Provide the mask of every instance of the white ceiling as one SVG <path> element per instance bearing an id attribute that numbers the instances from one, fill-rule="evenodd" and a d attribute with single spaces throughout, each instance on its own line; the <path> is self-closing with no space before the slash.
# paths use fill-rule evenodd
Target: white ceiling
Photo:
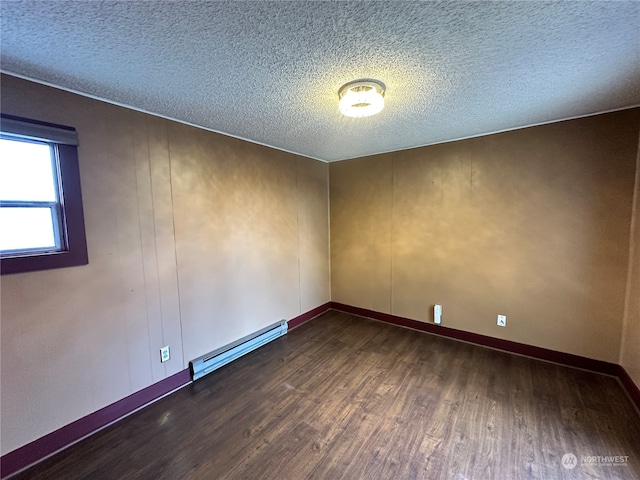
<path id="1" fill-rule="evenodd" d="M 640 105 L 640 2 L 569 1 L 553 2 L 472 2 L 185 1 L 1 1 L 1 70 L 9 73 L 327 162 L 420 146 Z M 336 95 L 341 84 L 363 77 L 379 79 L 387 85 L 386 110 L 374 117 L 353 120 L 339 115 Z"/>

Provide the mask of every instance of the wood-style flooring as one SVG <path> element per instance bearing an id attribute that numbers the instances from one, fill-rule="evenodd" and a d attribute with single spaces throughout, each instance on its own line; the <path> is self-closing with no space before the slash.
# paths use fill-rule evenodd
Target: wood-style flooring
<path id="1" fill-rule="evenodd" d="M 332 479 L 444 479 L 448 480 L 575 479 L 640 479 L 640 417 L 614 378 L 526 358 L 336 312 L 330 311 L 279 339 L 188 386 L 28 470 L 16 475 L 14 479 L 170 479 Z M 612 466 L 581 458 L 613 455 L 629 457 L 626 464 Z M 574 453 L 578 464 L 573 470 L 562 467 L 561 460 L 565 453 Z"/>

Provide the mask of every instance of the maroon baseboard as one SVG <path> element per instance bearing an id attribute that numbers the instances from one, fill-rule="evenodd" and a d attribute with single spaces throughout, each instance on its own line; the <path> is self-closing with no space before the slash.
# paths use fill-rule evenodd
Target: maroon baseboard
<path id="1" fill-rule="evenodd" d="M 1 457 L 0 462 L 0 477 L 3 478 L 41 460 L 55 452 L 67 447 L 82 438 L 100 429 L 112 422 L 153 401 L 179 387 L 183 386 L 191 381 L 189 370 L 186 369 L 178 373 L 99 410 L 93 413 L 40 438 Z M 288 321 L 288 329 L 290 330 L 297 327 L 330 309 L 332 304 L 328 302 Z"/>
<path id="2" fill-rule="evenodd" d="M 315 308 L 288 321 L 288 329 L 290 330 L 299 326 L 317 316 L 325 312 L 331 308 L 332 304 L 330 301 L 324 304 Z"/>
<path id="3" fill-rule="evenodd" d="M 633 380 L 622 366 L 618 365 L 619 369 L 618 376 L 623 386 L 626 390 L 630 398 L 635 405 L 640 414 L 640 390 Z"/>
<path id="4" fill-rule="evenodd" d="M 529 356 L 539 359 L 610 375 L 617 376 L 619 372 L 619 365 L 607 362 L 562 352 L 478 334 L 445 327 L 369 310 L 337 303 L 332 303 L 332 308 L 341 311 L 378 320 L 385 322 L 464 341 L 509 352 Z"/>
<path id="5" fill-rule="evenodd" d="M 186 369 L 150 386 L 69 424 L 11 452 L 1 457 L 0 462 L 0 474 L 3 478 L 13 473 L 39 461 L 51 454 L 68 446 L 114 421 L 174 390 L 190 382 L 190 370 Z"/>
<path id="6" fill-rule="evenodd" d="M 0 462 L 0 476 L 3 478 L 43 459 L 49 455 L 66 447 L 120 418 L 172 391 L 190 382 L 190 371 L 186 369 L 178 373 L 99 410 L 36 440 L 1 457 Z M 330 309 L 366 317 L 397 325 L 515 353 L 606 374 L 617 376 L 640 411 L 640 391 L 624 369 L 619 365 L 565 353 L 482 335 L 434 325 L 405 318 L 333 302 L 328 302 L 288 321 L 288 328 L 293 329 Z"/>

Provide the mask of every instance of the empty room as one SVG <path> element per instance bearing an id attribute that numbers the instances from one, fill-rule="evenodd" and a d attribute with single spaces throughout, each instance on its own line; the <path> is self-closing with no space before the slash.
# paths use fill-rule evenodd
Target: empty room
<path id="1" fill-rule="evenodd" d="M 7 0 L 0 2 L 0 388 L 1 479 L 337 479 L 533 480 L 640 479 L 640 2 L 168 1 Z"/>

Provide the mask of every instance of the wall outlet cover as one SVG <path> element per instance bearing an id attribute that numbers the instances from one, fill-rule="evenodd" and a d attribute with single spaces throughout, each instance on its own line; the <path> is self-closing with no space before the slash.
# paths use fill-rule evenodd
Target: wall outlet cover
<path id="1" fill-rule="evenodd" d="M 497 318 L 497 325 L 502 327 L 506 327 L 506 315 L 498 315 Z"/>
<path id="2" fill-rule="evenodd" d="M 170 350 L 169 346 L 165 346 L 160 349 L 160 355 L 162 364 L 170 359 Z"/>
<path id="3" fill-rule="evenodd" d="M 439 324 L 441 323 L 442 315 L 442 305 L 434 305 L 434 322 L 435 324 Z"/>

